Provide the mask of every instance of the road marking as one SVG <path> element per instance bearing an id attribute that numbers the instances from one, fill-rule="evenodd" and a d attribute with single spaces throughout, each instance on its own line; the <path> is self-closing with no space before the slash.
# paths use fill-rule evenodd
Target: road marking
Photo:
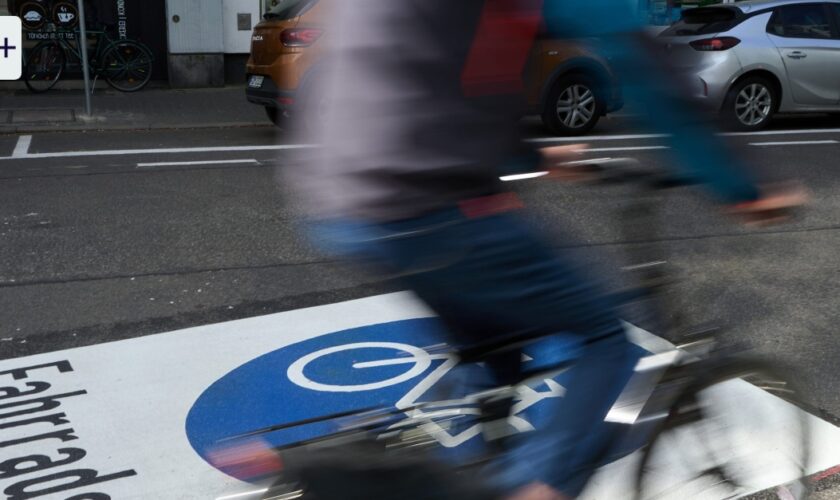
<path id="1" fill-rule="evenodd" d="M 52 382 L 54 391 L 67 393 L 59 402 L 67 417 L 54 426 L 73 423 L 73 435 L 78 437 L 78 446 L 86 451 L 79 466 L 106 473 L 131 468 L 137 476 L 102 481 L 113 498 L 236 498 L 251 487 L 213 469 L 201 459 L 184 436 L 184 422 L 196 398 L 213 383 L 270 352 L 299 345 L 306 341 L 375 324 L 429 317 L 433 313 L 406 292 L 200 327 L 118 342 L 0 361 L 1 383 L 16 376 Z M 811 470 L 827 470 L 840 461 L 840 429 L 809 415 L 814 433 Z M 597 476 L 583 498 L 618 498 L 632 486 L 633 455 Z M 736 382 L 727 388 L 749 408 L 751 402 L 767 403 L 768 395 L 751 385 Z M 55 450 L 46 441 L 23 434 L 25 441 L 13 448 L 22 458 Z M 628 325 L 629 337 L 653 352 L 669 349 L 668 342 Z M 0 480 L 0 487 L 33 479 L 25 474 Z M 114 435 L 134 440 L 131 446 L 118 446 Z M 345 346 L 343 337 L 330 340 L 328 345 Z M 781 399 L 768 406 L 774 408 L 788 408 Z M 625 468 L 627 477 L 616 472 L 614 467 Z M 277 412 L 290 411 L 282 404 L 277 404 Z M 315 351 L 300 351 L 293 359 Z M 324 408 L 310 408 L 314 415 Z M 281 324 L 284 335 L 276 335 Z M 159 460 L 162 453 L 168 457 L 166 461 Z M 323 401 L 328 402 L 329 394 L 323 394 Z M 148 403 L 138 407 L 137 400 Z M 243 406 L 243 414 L 252 408 Z"/>
<path id="2" fill-rule="evenodd" d="M 233 159 L 231 160 L 198 161 L 173 162 L 138 163 L 136 168 L 145 168 L 169 166 L 187 166 L 208 165 L 231 164 L 260 164 L 256 159 Z"/>
<path id="3" fill-rule="evenodd" d="M 757 136 L 780 135 L 791 135 L 814 134 L 840 133 L 840 129 L 836 128 L 831 129 L 817 129 L 785 130 L 773 131 L 775 130 L 752 132 L 732 132 L 720 134 L 726 136 Z"/>
<path id="4" fill-rule="evenodd" d="M 43 421 L 60 428 L 58 438 L 72 434 L 76 447 L 84 450 L 74 467 L 92 471 L 112 498 L 237 498 L 244 491 L 254 488 L 216 470 L 202 460 L 185 435 L 185 422 L 197 398 L 217 381 L 271 353 L 323 339 L 323 346 L 345 346 L 344 356 L 336 358 L 343 364 L 356 358 L 346 356 L 347 336 L 361 328 L 433 316 L 431 311 L 409 293 L 403 292 L 228 322 L 121 341 L 0 361 L 0 384 L 20 384 L 21 390 L 9 397 L 11 410 L 35 414 L 56 410 L 30 407 L 16 410 L 25 400 L 34 405 L 42 398 L 61 407 L 62 419 L 17 420 L 13 460 L 55 452 L 56 445 L 22 423 Z M 813 416 L 807 416 L 814 432 L 809 472 L 828 470 L 840 463 L 840 429 Z M 619 498 L 632 488 L 637 455 L 631 455 L 598 475 L 582 498 Z M 746 408 L 753 402 L 761 402 L 761 408 L 790 408 L 781 399 L 765 406 L 770 396 L 756 387 L 738 382 L 728 385 L 734 400 L 743 401 Z M 50 486 L 36 470 L 22 470 L 20 475 L 0 478 L 0 491 L 24 481 L 32 481 L 26 491 L 41 491 Z M 629 337 L 651 352 L 666 351 L 671 347 L 666 341 L 627 324 Z M 21 388 L 44 380 L 54 397 L 32 396 Z M 326 406 L 305 408 L 314 415 L 322 414 L 330 403 L 330 393 L 314 394 Z M 271 402 L 279 416 L 292 410 L 285 401 Z M 253 401 L 253 406 L 244 405 L 236 409 L 245 416 L 267 401 Z M 316 351 L 314 350 L 286 351 L 293 361 Z M 259 381 L 270 385 L 285 368 L 278 364 L 275 374 Z M 61 483 L 68 490 L 77 489 L 82 482 Z M 114 472 L 130 470 L 137 475 L 118 477 Z M 524 395 L 524 399 L 549 397 L 540 393 Z M 561 390 L 551 386 L 551 395 Z M 334 377 L 333 383 L 346 381 Z M 62 498 L 76 492 L 67 491 Z"/>
<path id="5" fill-rule="evenodd" d="M 750 146 L 762 147 L 773 146 L 788 146 L 811 145 L 819 145 L 838 144 L 838 141 L 834 140 L 824 140 L 820 141 L 788 141 L 770 142 L 766 142 L 750 143 Z"/>
<path id="6" fill-rule="evenodd" d="M 637 151 L 660 150 L 666 150 L 670 147 L 658 145 L 660 146 L 650 146 L 628 147 L 619 147 L 597 148 L 588 149 L 582 152 L 587 153 L 616 152 Z"/>
<path id="7" fill-rule="evenodd" d="M 57 158 L 72 157 L 165 154 L 228 152 L 257 151 L 270 151 L 317 148 L 314 144 L 261 145 L 241 146 L 207 147 L 140 149 L 83 151 L 72 151 L 28 154 L 32 136 L 20 136 L 16 147 L 12 156 L 0 157 L 0 160 Z M 665 138 L 670 136 L 666 134 L 626 134 L 624 135 L 601 135 L 578 137 L 542 137 L 527 139 L 527 143 L 579 142 L 641 140 Z M 747 132 L 734 132 L 717 134 L 723 136 L 754 136 L 789 135 L 840 133 L 840 129 L 808 129 L 804 130 L 790 130 Z M 602 149 L 593 149 L 589 151 L 631 151 L 661 149 L 667 149 L 664 146 L 619 149 L 608 148 Z M 814 143 L 827 144 L 828 142 L 813 141 Z M 794 141 L 790 144 L 796 145 Z"/>
<path id="8" fill-rule="evenodd" d="M 32 140 L 32 135 L 25 135 L 19 137 L 15 148 L 12 154 L 12 158 L 21 158 L 27 156 Z"/>
<path id="9" fill-rule="evenodd" d="M 527 142 L 531 143 L 550 142 L 582 142 L 599 141 L 622 140 L 652 139 L 669 137 L 669 134 L 631 134 L 627 135 L 608 135 L 592 136 L 570 137 L 544 137 L 525 140 Z"/>
<path id="10" fill-rule="evenodd" d="M 535 143 L 548 142 L 569 142 L 576 143 L 580 142 L 622 140 L 629 140 L 652 139 L 670 137 L 670 134 L 629 134 L 627 135 L 605 135 L 591 136 L 569 137 L 544 137 L 529 139 L 525 142 Z M 814 129 L 792 130 L 776 130 L 753 132 L 731 132 L 719 133 L 715 135 L 727 137 L 758 136 L 787 135 L 825 134 L 832 133 L 840 133 L 840 129 Z"/>
<path id="11" fill-rule="evenodd" d="M 71 157 L 139 155 L 161 154 L 203 153 L 216 152 L 268 151 L 288 150 L 299 149 L 308 149 L 316 147 L 315 145 L 299 144 L 289 144 L 291 145 L 245 146 L 208 147 L 176 148 L 138 149 L 114 150 L 82 151 L 73 151 L 46 153 L 27 154 L 20 156 L 0 157 L 0 160 L 25 159 L 62 158 Z"/>

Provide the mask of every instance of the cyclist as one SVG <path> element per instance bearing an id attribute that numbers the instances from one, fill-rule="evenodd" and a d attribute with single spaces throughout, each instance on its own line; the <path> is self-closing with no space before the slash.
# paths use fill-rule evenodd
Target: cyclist
<path id="1" fill-rule="evenodd" d="M 570 334 L 581 340 L 576 366 L 570 371 L 564 399 L 554 400 L 549 424 L 512 442 L 506 454 L 491 467 L 490 481 L 514 500 L 544 500 L 574 497 L 582 491 L 609 439 L 602 427 L 604 417 L 626 383 L 637 360 L 613 305 L 588 275 L 565 256 L 558 254 L 522 217 L 523 202 L 500 183 L 498 176 L 515 157 L 535 167 L 570 173 L 558 164 L 577 155 L 581 147 L 551 148 L 539 154 L 523 155 L 519 129 L 521 78 L 527 55 L 544 19 L 556 30 L 579 28 L 568 16 L 599 26 L 600 34 L 632 33 L 639 30 L 618 0 L 557 1 L 525 0 L 344 0 L 335 3 L 334 44 L 325 125 L 312 139 L 325 145 L 317 160 L 287 171 L 314 219 L 319 241 L 331 252 L 371 262 L 412 290 L 442 318 L 455 345 L 468 346 L 523 331 Z M 686 120 L 687 107 L 661 90 L 667 80 L 650 81 L 666 73 L 658 68 L 649 79 L 631 81 L 630 97 L 649 105 L 654 94 L 660 100 L 651 124 L 675 133 L 672 143 L 685 161 L 686 172 L 708 183 L 735 210 L 762 219 L 777 209 L 801 202 L 795 193 L 764 195 L 718 140 L 702 126 Z M 520 352 L 510 349 L 485 361 L 494 385 L 516 384 L 521 378 Z M 645 60 L 639 39 L 632 35 L 620 35 L 630 41 L 617 53 L 621 70 Z"/>

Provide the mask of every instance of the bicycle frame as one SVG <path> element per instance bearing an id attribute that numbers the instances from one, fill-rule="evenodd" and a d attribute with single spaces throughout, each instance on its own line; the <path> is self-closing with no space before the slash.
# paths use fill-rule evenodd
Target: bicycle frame
<path id="1" fill-rule="evenodd" d="M 95 37 L 94 51 L 90 55 L 88 65 L 94 74 L 98 74 L 100 69 L 101 59 L 104 53 L 105 49 L 115 42 L 105 31 L 93 30 L 95 31 L 86 31 L 87 35 Z M 81 36 L 79 31 L 74 31 L 76 36 L 73 42 L 65 38 L 58 39 L 57 41 L 65 52 L 72 55 L 77 63 L 82 64 L 81 43 L 82 43 Z"/>

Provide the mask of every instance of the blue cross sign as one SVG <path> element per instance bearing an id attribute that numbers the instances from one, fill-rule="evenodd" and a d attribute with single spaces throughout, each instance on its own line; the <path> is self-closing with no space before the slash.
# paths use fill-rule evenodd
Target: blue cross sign
<path id="1" fill-rule="evenodd" d="M 0 80 L 16 80 L 20 78 L 22 70 L 22 24 L 20 18 L 13 16 L 0 16 Z"/>

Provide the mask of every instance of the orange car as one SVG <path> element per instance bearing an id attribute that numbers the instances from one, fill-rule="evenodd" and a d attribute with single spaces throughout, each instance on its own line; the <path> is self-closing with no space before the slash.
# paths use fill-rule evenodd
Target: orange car
<path id="1" fill-rule="evenodd" d="M 285 119 L 294 114 L 305 124 L 318 119 L 323 108 L 323 93 L 318 90 L 323 68 L 323 47 L 326 36 L 324 22 L 327 9 L 333 0 L 284 0 L 266 12 L 263 21 L 256 26 L 252 36 L 251 56 L 247 66 L 247 97 L 250 102 L 264 106 L 269 119 L 279 126 L 283 126 Z M 592 129 L 601 117 L 622 107 L 621 91 L 607 61 L 585 45 L 568 40 L 541 39 L 535 44 L 525 75 L 527 98 L 531 111 L 541 115 L 544 124 L 554 133 L 565 135 L 581 135 Z"/>

